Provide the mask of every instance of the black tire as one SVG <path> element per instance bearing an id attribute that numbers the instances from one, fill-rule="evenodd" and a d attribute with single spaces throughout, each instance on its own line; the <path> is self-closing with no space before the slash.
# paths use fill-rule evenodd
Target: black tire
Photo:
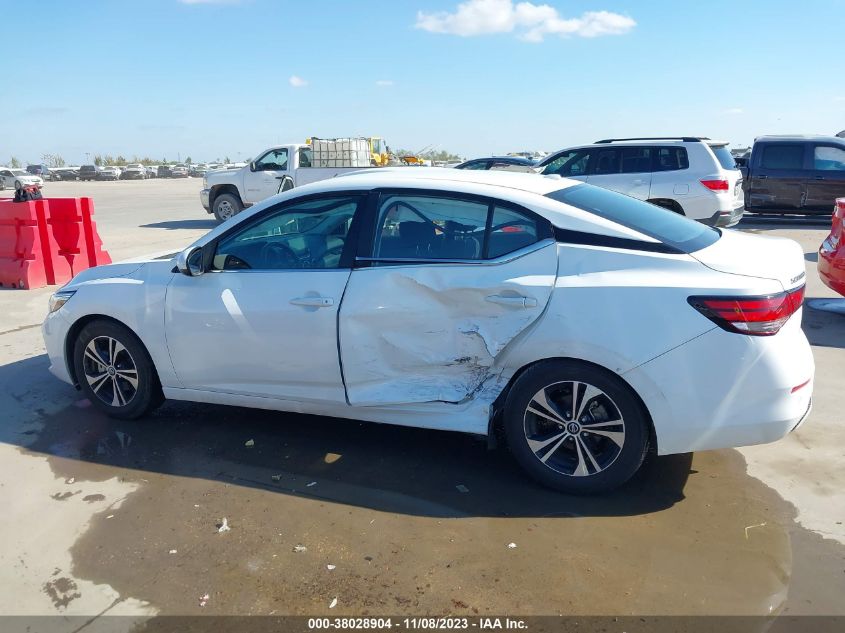
<path id="1" fill-rule="evenodd" d="M 215 197 L 212 209 L 214 216 L 218 221 L 223 222 L 243 210 L 243 205 L 238 197 L 229 193 L 223 193 Z"/>
<path id="2" fill-rule="evenodd" d="M 83 327 L 74 343 L 73 358 L 76 377 L 82 391 L 96 407 L 111 417 L 121 419 L 136 419 L 144 416 L 159 406 L 164 399 L 158 376 L 148 352 L 136 335 L 124 326 L 111 321 L 95 320 Z M 123 349 L 115 345 L 115 353 L 111 354 L 111 342 L 105 347 L 109 340 L 117 341 Z M 138 381 L 134 387 L 131 382 L 132 366 Z M 101 362 L 95 362 L 89 353 L 93 351 Z M 112 358 L 109 365 L 109 353 Z M 93 376 L 93 381 L 88 376 Z"/>
<path id="3" fill-rule="evenodd" d="M 527 369 L 517 380 L 509 392 L 504 409 L 503 426 L 508 445 L 516 460 L 529 475 L 546 486 L 570 494 L 593 494 L 607 492 L 621 486 L 635 474 L 641 465 L 648 449 L 650 424 L 641 403 L 627 385 L 617 376 L 608 371 L 580 361 L 556 360 L 541 362 Z M 540 392 L 550 407 L 556 404 L 558 397 L 565 406 L 554 407 L 553 416 L 536 414 Z M 571 416 L 572 391 L 578 394 L 576 401 L 581 414 Z M 574 416 L 584 423 L 570 426 Z M 529 444 L 529 434 L 534 442 L 534 450 Z M 597 391 L 601 394 L 584 399 Z M 620 424 L 612 424 L 618 418 Z M 598 425 L 594 431 L 590 425 Z"/>

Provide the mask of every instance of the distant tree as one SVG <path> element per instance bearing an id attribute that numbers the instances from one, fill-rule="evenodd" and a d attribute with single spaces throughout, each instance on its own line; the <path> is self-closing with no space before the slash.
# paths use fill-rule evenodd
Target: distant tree
<path id="1" fill-rule="evenodd" d="M 189 156 L 187 156 L 185 160 L 185 161 L 187 164 L 191 164 L 192 162 L 192 158 Z"/>
<path id="2" fill-rule="evenodd" d="M 230 164 L 231 162 L 230 158 L 227 155 L 224 160 L 225 164 Z"/>
<path id="3" fill-rule="evenodd" d="M 97 166 L 104 166 L 106 163 L 103 156 L 98 154 L 95 154 L 94 159 L 94 164 Z"/>
<path id="4" fill-rule="evenodd" d="M 64 167 L 66 163 L 60 155 L 56 154 L 44 154 L 41 158 L 43 163 L 50 167 Z"/>
<path id="5" fill-rule="evenodd" d="M 126 164 L 128 162 L 127 161 L 124 156 L 120 155 L 118 155 L 114 160 L 114 164 L 117 165 L 121 166 Z"/>
<path id="6" fill-rule="evenodd" d="M 13 156 L 12 155 L 9 162 L 9 166 L 12 168 L 19 168 L 21 167 L 21 163 L 19 159 Z"/>

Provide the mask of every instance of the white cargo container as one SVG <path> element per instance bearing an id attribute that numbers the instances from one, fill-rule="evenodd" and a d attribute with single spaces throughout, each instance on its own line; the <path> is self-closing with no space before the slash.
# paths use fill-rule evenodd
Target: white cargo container
<path id="1" fill-rule="evenodd" d="M 368 140 L 364 138 L 345 138 L 323 139 L 311 137 L 312 157 L 312 166 L 323 168 L 352 167 L 368 167 L 372 165 Z"/>

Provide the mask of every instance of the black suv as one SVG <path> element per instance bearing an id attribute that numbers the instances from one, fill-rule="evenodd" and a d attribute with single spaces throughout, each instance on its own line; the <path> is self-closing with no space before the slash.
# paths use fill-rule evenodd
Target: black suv
<path id="1" fill-rule="evenodd" d="M 836 137 L 814 136 L 764 136 L 756 139 L 744 175 L 745 210 L 753 212 L 795 213 L 806 214 L 832 214 L 835 199 L 845 196 L 845 139 Z"/>
<path id="2" fill-rule="evenodd" d="M 80 167 L 78 173 L 78 177 L 80 181 L 91 181 L 99 179 L 99 172 L 101 171 L 99 167 L 95 165 L 84 165 Z"/>

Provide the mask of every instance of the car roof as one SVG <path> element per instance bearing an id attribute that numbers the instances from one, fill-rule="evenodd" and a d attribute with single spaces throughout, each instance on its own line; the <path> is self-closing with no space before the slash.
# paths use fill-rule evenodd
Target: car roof
<path id="1" fill-rule="evenodd" d="M 767 142 L 784 142 L 807 141 L 816 141 L 833 142 L 841 145 L 843 141 L 842 137 L 821 135 L 807 135 L 795 134 L 793 135 L 766 135 L 755 138 L 755 143 L 760 141 Z"/>

